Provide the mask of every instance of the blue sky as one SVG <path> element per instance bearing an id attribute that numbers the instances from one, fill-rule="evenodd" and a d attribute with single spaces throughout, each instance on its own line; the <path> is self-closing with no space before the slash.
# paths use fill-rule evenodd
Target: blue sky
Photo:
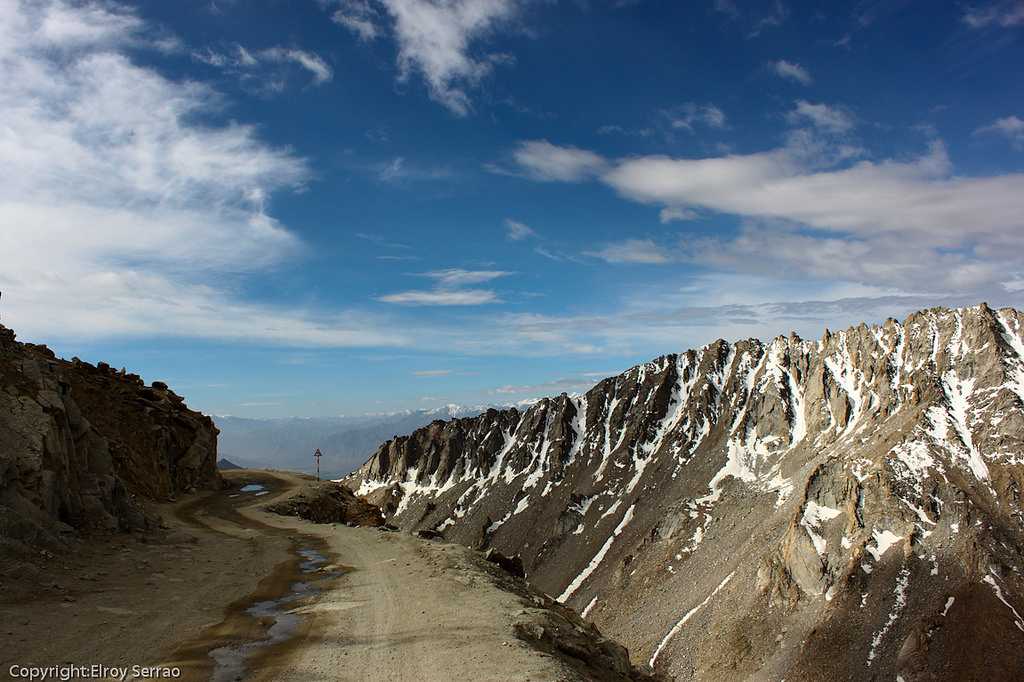
<path id="1" fill-rule="evenodd" d="M 508 403 L 585 387 L 636 362 L 715 340 L 822 330 L 941 304 L 1021 305 L 1024 289 L 1024 102 L 1024 3 L 891 2 L 857 4 L 542 0 L 321 0 L 285 2 L 0 2 L 0 261 L 1 319 L 25 339 L 47 343 L 64 355 L 109 362 L 173 384 L 198 410 L 249 416 L 354 414 L 461 404 Z"/>

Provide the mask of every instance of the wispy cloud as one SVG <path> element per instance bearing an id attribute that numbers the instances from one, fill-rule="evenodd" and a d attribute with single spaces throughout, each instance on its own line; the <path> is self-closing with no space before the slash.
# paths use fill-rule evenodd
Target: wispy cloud
<path id="1" fill-rule="evenodd" d="M 840 108 L 820 103 L 812 103 L 805 100 L 797 100 L 794 108 L 788 115 L 789 120 L 795 123 L 809 122 L 817 128 L 826 131 L 836 133 L 843 133 L 855 128 L 856 121 L 853 115 Z"/>
<path id="2" fill-rule="evenodd" d="M 469 306 L 495 303 L 500 302 L 495 292 L 490 290 L 468 289 L 448 290 L 436 289 L 434 290 L 417 290 L 401 292 L 382 296 L 377 299 L 382 302 L 395 304 L 427 306 Z"/>
<path id="3" fill-rule="evenodd" d="M 374 233 L 355 232 L 353 236 L 360 239 L 373 243 L 381 247 L 395 249 L 409 249 L 413 248 L 409 244 L 393 241 L 382 235 Z"/>
<path id="4" fill-rule="evenodd" d="M 367 0 L 337 0 L 338 9 L 334 11 L 331 17 L 334 22 L 352 31 L 363 41 L 370 41 L 375 39 L 380 35 L 382 30 L 378 25 L 381 19 L 379 11 Z"/>
<path id="5" fill-rule="evenodd" d="M 447 376 L 453 373 L 451 369 L 434 369 L 432 370 L 418 370 L 413 372 L 413 375 L 420 378 L 430 378 Z"/>
<path id="6" fill-rule="evenodd" d="M 689 221 L 698 219 L 699 215 L 694 211 L 686 208 L 678 207 L 664 207 L 659 213 L 659 219 L 661 223 L 666 224 L 675 221 Z"/>
<path id="7" fill-rule="evenodd" d="M 630 239 L 608 244 L 597 250 L 587 251 L 583 254 L 593 257 L 598 258 L 610 263 L 665 264 L 671 261 L 667 251 L 649 239 Z"/>
<path id="8" fill-rule="evenodd" d="M 813 80 L 808 70 L 799 64 L 783 60 L 779 60 L 771 63 L 771 68 L 774 74 L 781 78 L 790 80 L 805 85 L 810 85 Z"/>
<path id="9" fill-rule="evenodd" d="M 507 271 L 485 270 L 467 270 L 455 268 L 440 270 L 422 273 L 423 276 L 436 280 L 439 286 L 446 287 L 458 287 L 488 282 L 511 274 Z"/>
<path id="10" fill-rule="evenodd" d="M 747 38 L 754 38 L 760 36 L 765 29 L 781 26 L 789 16 L 789 8 L 780 0 L 775 0 L 767 10 L 761 9 L 741 9 L 734 0 L 714 0 L 712 6 L 714 10 L 725 15 L 742 27 L 747 27 Z"/>
<path id="11" fill-rule="evenodd" d="M 975 135 L 982 134 L 994 134 L 1005 138 L 1011 142 L 1015 148 L 1019 149 L 1024 148 L 1024 120 L 1016 116 L 1010 116 L 998 119 L 989 125 L 978 128 L 974 132 Z"/>
<path id="12" fill-rule="evenodd" d="M 735 215 L 756 221 L 736 238 L 708 242 L 705 250 L 693 241 L 687 251 L 696 263 L 708 264 L 719 254 L 718 265 L 725 267 L 793 269 L 823 277 L 840 275 L 854 281 L 917 290 L 1000 291 L 1012 273 L 1024 271 L 1024 219 L 1024 175 L 1011 173 L 986 177 L 956 176 L 942 141 L 932 140 L 927 152 L 910 160 L 855 161 L 844 146 L 795 136 L 792 146 L 752 154 L 690 159 L 656 155 L 628 157 L 619 161 L 602 160 L 607 168 L 598 178 L 624 197 L 669 208 L 683 206 Z M 613 262 L 661 262 L 673 258 L 651 240 L 630 240 L 592 251 L 588 254 Z M 816 257 L 824 254 L 843 267 L 836 269 Z M 792 226 L 814 229 L 810 234 Z"/>
<path id="13" fill-rule="evenodd" d="M 262 274 L 301 255 L 304 244 L 266 210 L 273 193 L 302 188 L 311 176 L 306 161 L 290 151 L 265 144 L 251 125 L 215 125 L 209 116 L 224 102 L 221 94 L 195 80 L 175 81 L 134 62 L 126 52 L 144 45 L 152 30 L 129 7 L 112 3 L 4 3 L 0 12 L 0 56 L 6 72 L 0 82 L 0 117 L 7 132 L 4 147 L 5 180 L 0 187 L 0 286 L 4 291 L 5 318 L 25 336 L 60 339 L 120 336 L 169 335 L 310 345 L 406 344 L 405 335 L 378 333 L 378 321 L 365 314 L 337 311 L 328 320 L 311 313 L 250 302 L 237 295 L 241 278 Z"/>
<path id="14" fill-rule="evenodd" d="M 505 220 L 506 235 L 507 239 L 514 241 L 521 241 L 532 237 L 536 237 L 537 233 L 530 227 L 524 223 L 510 219 Z"/>
<path id="15" fill-rule="evenodd" d="M 527 175 L 535 179 L 545 181 L 580 181 L 597 176 L 606 169 L 605 160 L 595 153 L 573 147 L 562 147 L 554 145 L 546 140 L 521 141 L 512 154 L 513 160 Z"/>
<path id="16" fill-rule="evenodd" d="M 1005 0 L 991 3 L 980 6 L 968 6 L 962 17 L 963 22 L 972 28 L 978 29 L 996 26 L 1006 28 L 1024 25 L 1024 4 L 1018 0 Z"/>
<path id="17" fill-rule="evenodd" d="M 251 50 L 237 44 L 227 50 L 219 51 L 208 47 L 194 51 L 190 54 L 194 60 L 239 76 L 247 83 L 258 85 L 258 89 L 269 91 L 278 91 L 284 88 L 285 79 L 281 72 L 268 74 L 261 70 L 270 65 L 294 64 L 312 75 L 313 85 L 321 85 L 332 80 L 334 71 L 321 57 L 312 52 L 295 48 L 288 48 L 277 46 L 259 50 Z"/>
<path id="18" fill-rule="evenodd" d="M 512 274 L 506 271 L 488 270 L 468 270 L 456 268 L 446 269 L 419 273 L 419 276 L 426 277 L 435 281 L 435 286 L 428 290 L 410 290 L 381 296 L 376 299 L 382 302 L 402 305 L 465 306 L 499 303 L 500 299 L 495 291 L 486 289 L 463 288 L 488 282 Z"/>
<path id="19" fill-rule="evenodd" d="M 695 125 L 701 125 L 715 129 L 721 129 L 726 127 L 726 116 L 722 110 L 713 104 L 698 104 L 690 102 L 662 112 L 673 129 L 683 129 L 693 133 Z"/>
<path id="20" fill-rule="evenodd" d="M 334 0 L 333 21 L 353 31 L 361 40 L 368 41 L 390 30 L 398 46 L 397 62 L 400 78 L 407 81 L 414 73 L 422 77 L 432 98 L 456 115 L 464 116 L 470 113 L 472 106 L 469 90 L 477 86 L 496 64 L 506 64 L 513 61 L 508 55 L 478 50 L 480 44 L 501 27 L 510 23 L 518 14 L 524 0 L 452 0 L 444 2 L 429 0 Z"/>

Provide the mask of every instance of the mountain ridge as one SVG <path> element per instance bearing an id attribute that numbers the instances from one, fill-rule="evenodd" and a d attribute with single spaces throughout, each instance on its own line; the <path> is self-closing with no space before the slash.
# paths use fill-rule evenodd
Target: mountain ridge
<path id="1" fill-rule="evenodd" d="M 1024 632 L 1020 560 L 1024 527 L 1019 494 L 1024 481 L 1024 342 L 1020 312 L 983 305 L 956 309 L 932 308 L 872 327 L 862 324 L 808 342 L 792 334 L 771 340 L 717 341 L 696 350 L 662 356 L 599 382 L 583 395 L 545 398 L 527 410 L 490 410 L 475 418 L 438 422 L 385 443 L 345 484 L 381 505 L 392 524 L 443 531 L 452 541 L 521 554 L 531 582 L 581 611 L 658 667 L 682 678 L 722 675 L 726 665 L 743 676 L 785 675 L 787 679 L 816 679 L 886 670 L 910 681 L 953 668 L 972 671 L 970 657 L 952 657 L 952 643 L 965 637 L 1004 671 L 1020 670 L 1024 660 L 1005 645 Z M 993 643 L 965 633 L 958 609 L 976 609 L 1009 631 Z M 687 624 L 698 620 L 727 635 L 731 645 L 707 644 L 687 635 Z M 836 651 L 834 656 L 804 656 L 794 652 L 798 640 Z M 922 626 L 922 614 L 940 613 L 951 597 L 939 629 Z M 849 622 L 862 622 L 872 635 L 852 631 Z M 945 594 L 942 583 L 959 586 Z"/>

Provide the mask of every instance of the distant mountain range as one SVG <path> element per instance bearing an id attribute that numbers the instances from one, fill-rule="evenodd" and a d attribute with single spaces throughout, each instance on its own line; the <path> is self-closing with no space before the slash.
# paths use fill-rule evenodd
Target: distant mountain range
<path id="1" fill-rule="evenodd" d="M 346 475 L 365 462 L 381 443 L 398 435 L 406 434 L 440 419 L 475 416 L 485 411 L 489 406 L 466 406 L 450 404 L 428 410 L 412 410 L 383 414 L 332 417 L 257 419 L 223 416 L 213 417 L 220 431 L 218 453 L 220 457 L 245 468 L 277 468 L 310 472 L 316 470 L 312 452 L 319 448 L 323 454 L 320 464 L 322 477 L 336 478 Z"/>

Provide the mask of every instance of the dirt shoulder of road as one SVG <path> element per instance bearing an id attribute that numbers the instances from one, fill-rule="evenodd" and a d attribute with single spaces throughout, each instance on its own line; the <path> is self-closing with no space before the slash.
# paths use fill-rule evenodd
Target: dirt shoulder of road
<path id="1" fill-rule="evenodd" d="M 264 507 L 288 498 L 310 481 L 309 477 L 285 472 L 243 470 L 224 472 L 233 489 L 203 494 L 158 508 L 168 528 L 160 532 L 99 538 L 47 564 L 18 583 L 24 593 L 12 590 L 0 598 L 0 679 L 5 679 L 10 665 L 99 664 L 108 666 L 177 665 L 185 670 L 184 680 L 242 679 L 213 666 L 209 652 L 217 646 L 265 638 L 272 621 L 245 613 L 252 604 L 292 589 L 300 577 L 297 547 L 316 547 L 332 564 L 329 578 L 319 578 L 316 591 L 286 607 L 300 623 L 284 642 L 262 649 L 247 662 L 244 679 L 265 681 L 368 680 L 605 680 L 646 679 L 630 666 L 627 652 L 551 599 L 535 593 L 472 550 L 379 529 L 315 523 L 267 512 Z M 261 484 L 263 490 L 242 492 L 249 483 Z"/>
<path id="2" fill-rule="evenodd" d="M 214 496 L 243 504 L 261 504 L 261 498 L 230 491 L 203 493 L 171 504 L 153 505 L 150 510 L 159 514 L 168 528 L 154 532 L 91 537 L 61 555 L 42 554 L 33 562 L 20 562 L 16 570 L 6 574 L 0 593 L 0 679 L 6 679 L 11 665 L 51 665 L 68 662 L 116 667 L 149 664 L 165 659 L 183 639 L 221 621 L 228 606 L 258 592 L 261 583 L 291 557 L 289 536 L 235 524 L 197 511 Z M 247 478 L 279 485 L 280 477 L 247 471 Z M 201 523 L 206 518 L 216 529 Z"/>

